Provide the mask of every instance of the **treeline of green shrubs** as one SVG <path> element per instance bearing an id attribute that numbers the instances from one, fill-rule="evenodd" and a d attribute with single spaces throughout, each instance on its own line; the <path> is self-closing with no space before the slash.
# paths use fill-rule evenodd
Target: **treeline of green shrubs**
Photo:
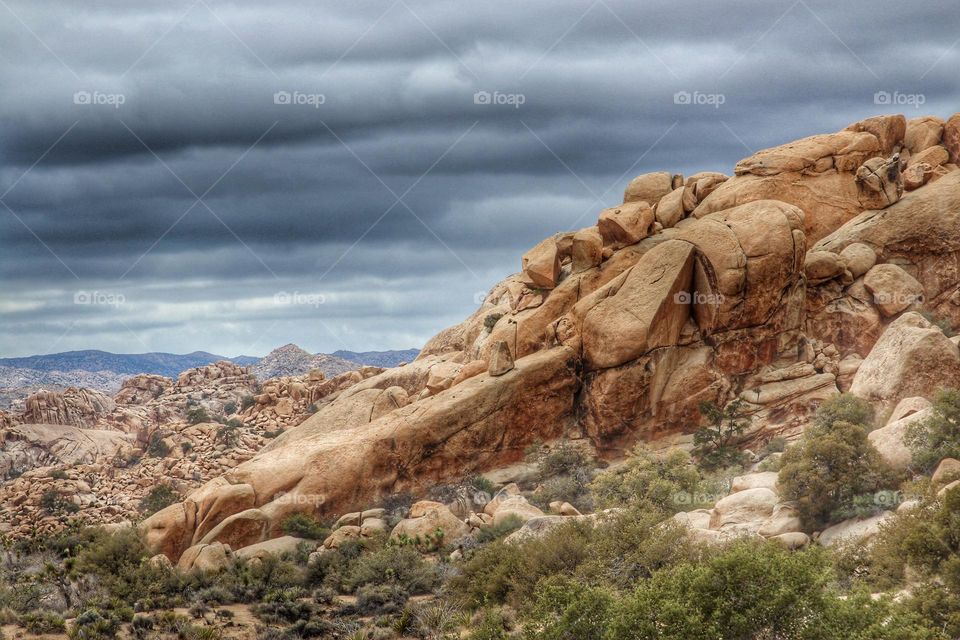
<path id="1" fill-rule="evenodd" d="M 494 543 L 474 552 L 448 584 L 450 593 L 467 607 L 491 615 L 512 611 L 514 636 L 505 628 L 474 633 L 473 639 L 508 638 L 623 640 L 637 638 L 701 639 L 728 638 L 830 639 L 948 639 L 940 620 L 958 610 L 947 607 L 932 619 L 928 600 L 908 597 L 898 602 L 889 597 L 873 598 L 865 581 L 849 582 L 850 576 L 841 572 L 831 551 L 818 547 L 792 552 L 773 542 L 742 540 L 707 549 L 693 543 L 678 525 L 666 525 L 645 511 L 621 513 L 594 527 L 572 524 L 553 530 L 544 537 L 519 544 Z"/>

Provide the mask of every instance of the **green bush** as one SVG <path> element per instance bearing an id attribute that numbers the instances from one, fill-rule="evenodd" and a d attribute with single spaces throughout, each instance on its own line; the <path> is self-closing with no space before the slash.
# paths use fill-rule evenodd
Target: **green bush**
<path id="1" fill-rule="evenodd" d="M 120 625 L 118 620 L 95 609 L 88 609 L 79 615 L 75 620 L 68 634 L 71 640 L 109 640 L 116 637 Z"/>
<path id="2" fill-rule="evenodd" d="M 180 501 L 181 497 L 168 483 L 162 483 L 152 488 L 141 500 L 138 506 L 139 511 L 145 516 L 149 516 L 176 502 Z"/>
<path id="3" fill-rule="evenodd" d="M 594 587 L 564 576 L 552 576 L 539 583 L 536 592 L 534 605 L 526 617 L 525 631 L 529 636 L 544 640 L 565 640 L 575 638 L 579 640 L 603 640 L 607 630 L 609 613 L 615 601 L 615 596 L 610 590 L 600 587 Z M 651 636 L 633 636 L 634 637 L 655 637 Z"/>
<path id="4" fill-rule="evenodd" d="M 843 393 L 832 397 L 822 403 L 814 415 L 813 421 L 816 426 L 828 430 L 834 423 L 843 422 L 861 426 L 870 432 L 874 419 L 873 407 L 867 401 L 849 393 Z"/>
<path id="5" fill-rule="evenodd" d="M 30 633 L 36 635 L 63 633 L 65 632 L 65 622 L 62 616 L 52 612 L 42 611 L 34 611 L 20 615 L 20 624 Z"/>
<path id="6" fill-rule="evenodd" d="M 150 437 L 146 451 L 146 454 L 151 457 L 160 458 L 165 458 L 170 452 L 170 446 L 165 442 L 161 433 L 155 432 Z"/>
<path id="7" fill-rule="evenodd" d="M 659 510 L 669 514 L 696 506 L 698 495 L 708 492 L 698 469 L 692 465 L 690 455 L 684 451 L 675 449 L 663 457 L 657 456 L 641 445 L 634 449 L 633 457 L 620 469 L 599 474 L 590 485 L 596 505 L 600 508 L 639 506 Z"/>
<path id="8" fill-rule="evenodd" d="M 291 536 L 313 540 L 322 540 L 329 536 L 330 532 L 329 528 L 324 526 L 314 517 L 308 514 L 302 513 L 295 513 L 285 518 L 282 523 L 282 528 L 284 533 Z"/>
<path id="9" fill-rule="evenodd" d="M 842 596 L 831 588 L 832 574 L 826 552 L 816 548 L 792 553 L 773 543 L 739 542 L 699 563 L 684 563 L 657 573 L 649 580 L 641 582 L 635 591 L 612 606 L 605 640 L 622 640 L 644 637 L 679 639 L 698 638 L 796 638 L 875 640 L 883 638 L 944 638 L 919 617 L 902 612 L 887 600 L 873 600 L 866 592 Z"/>
<path id="10" fill-rule="evenodd" d="M 939 392 L 935 398 L 932 415 L 925 420 L 912 424 L 908 429 L 905 439 L 913 454 L 913 465 L 921 472 L 931 472 L 942 459 L 950 457 L 955 458 L 960 457 L 960 390 L 950 389 Z"/>
<path id="11" fill-rule="evenodd" d="M 52 515 L 63 515 L 79 512 L 79 507 L 70 500 L 60 491 L 56 489 L 47 489 L 42 495 L 40 501 L 41 508 L 48 513 Z"/>
<path id="12" fill-rule="evenodd" d="M 413 546 L 387 545 L 378 550 L 361 555 L 353 565 L 345 582 L 347 588 L 352 590 L 367 585 L 378 585 L 393 584 L 401 587 L 410 594 L 427 593 L 437 585 L 439 580 L 436 565 L 427 562 Z"/>
<path id="13" fill-rule="evenodd" d="M 778 479 L 782 495 L 787 499 L 797 501 L 801 517 L 808 527 L 822 526 L 846 517 L 865 506 L 878 510 L 890 506 L 869 496 L 896 485 L 896 475 L 867 439 L 867 432 L 863 425 L 840 421 L 827 424 L 819 419 L 808 428 L 800 442 L 791 447 L 784 453 Z"/>
<path id="14" fill-rule="evenodd" d="M 396 584 L 367 584 L 357 589 L 356 593 L 357 601 L 352 611 L 362 616 L 395 614 L 401 612 L 409 598 L 409 592 L 401 586 Z"/>
<path id="15" fill-rule="evenodd" d="M 211 422 L 211 418 L 205 409 L 201 407 L 195 407 L 187 411 L 186 416 L 187 422 L 192 425 L 202 423 Z"/>
<path id="16" fill-rule="evenodd" d="M 505 537 L 522 527 L 524 523 L 522 519 L 515 514 L 509 514 L 507 517 L 502 519 L 499 523 L 490 525 L 479 530 L 474 536 L 474 540 L 479 544 L 485 544 Z"/>
<path id="17" fill-rule="evenodd" d="M 502 612 L 497 609 L 487 608 L 482 611 L 473 626 L 468 640 L 508 640 L 509 636 L 507 632 L 507 623 Z"/>
<path id="18" fill-rule="evenodd" d="M 595 462 L 584 453 L 582 449 L 563 440 L 546 451 L 536 450 L 528 458 L 537 464 L 538 476 L 541 485 L 531 498 L 532 503 L 544 508 L 554 501 L 568 501 L 581 511 L 593 511 L 592 496 L 587 488 L 593 477 Z"/>

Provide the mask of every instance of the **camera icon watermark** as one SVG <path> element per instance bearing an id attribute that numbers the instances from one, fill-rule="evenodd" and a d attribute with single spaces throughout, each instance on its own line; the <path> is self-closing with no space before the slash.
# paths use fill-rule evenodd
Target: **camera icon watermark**
<path id="1" fill-rule="evenodd" d="M 318 293 L 306 293 L 297 291 L 291 292 L 280 291 L 274 295 L 274 303 L 280 305 L 301 305 L 318 307 L 326 303 L 326 295 Z"/>
<path id="2" fill-rule="evenodd" d="M 73 302 L 78 305 L 101 306 L 111 306 L 115 308 L 125 304 L 126 300 L 124 295 L 120 293 L 95 291 L 77 290 L 73 296 Z"/>
<path id="3" fill-rule="evenodd" d="M 482 90 L 476 92 L 473 97 L 473 101 L 475 105 L 501 105 L 512 106 L 518 110 L 526 101 L 525 94 L 519 93 L 502 93 L 498 91 L 489 92 L 489 91 Z"/>
<path id="4" fill-rule="evenodd" d="M 118 110 L 126 101 L 125 95 L 120 93 L 107 93 L 96 91 L 90 91 L 83 90 L 73 93 L 73 104 L 79 105 L 110 106 Z"/>
<path id="5" fill-rule="evenodd" d="M 317 109 L 326 102 L 326 98 L 324 94 L 320 93 L 305 93 L 298 91 L 289 92 L 287 91 L 278 91 L 273 94 L 273 102 L 277 105 L 310 106 Z"/>
<path id="6" fill-rule="evenodd" d="M 725 94 L 719 93 L 704 93 L 697 91 L 692 92 L 684 91 L 679 91 L 674 94 L 673 99 L 674 104 L 679 105 L 704 106 L 712 106 L 717 109 L 726 102 L 726 98 Z"/>
<path id="7" fill-rule="evenodd" d="M 485 302 L 489 292 L 482 291 L 478 291 L 473 294 L 473 300 L 476 305 L 481 305 Z"/>
<path id="8" fill-rule="evenodd" d="M 925 94 L 919 93 L 902 93 L 898 91 L 888 92 L 890 91 L 879 91 L 874 94 L 874 104 L 882 106 L 906 106 L 918 109 L 925 104 L 926 100 Z"/>

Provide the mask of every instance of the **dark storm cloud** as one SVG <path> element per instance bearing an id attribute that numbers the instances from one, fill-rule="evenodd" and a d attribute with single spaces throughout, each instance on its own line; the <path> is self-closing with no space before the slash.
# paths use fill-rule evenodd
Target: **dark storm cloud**
<path id="1" fill-rule="evenodd" d="M 289 340 L 313 350 L 412 347 L 474 309 L 476 295 L 519 266 L 519 254 L 547 234 L 589 224 L 602 207 L 617 203 L 628 178 L 648 170 L 726 170 L 751 151 L 890 111 L 947 115 L 958 109 L 956 11 L 947 0 L 904 8 L 902 3 L 874 2 L 868 12 L 844 3 L 813 1 L 667 2 L 391 2 L 89 2 L 9 1 L 0 11 L 0 198 L 12 211 L 0 206 L 1 354 L 14 355 L 77 348 L 261 353 Z M 875 105 L 878 90 L 923 95 L 923 107 Z M 721 107 L 674 104 L 677 91 L 724 95 Z M 523 96 L 521 106 L 474 104 L 477 91 Z M 75 304 L 77 293 L 96 293 L 119 304 Z M 287 92 L 304 104 L 275 104 L 276 92 Z M 84 93 L 102 104 L 75 104 L 76 92 Z"/>

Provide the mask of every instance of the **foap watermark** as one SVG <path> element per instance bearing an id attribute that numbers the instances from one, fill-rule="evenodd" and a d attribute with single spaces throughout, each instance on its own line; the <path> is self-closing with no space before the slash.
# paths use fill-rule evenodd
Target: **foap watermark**
<path id="1" fill-rule="evenodd" d="M 727 491 L 707 492 L 708 491 L 698 492 L 694 492 L 680 491 L 672 494 L 671 499 L 674 504 L 683 506 L 696 505 L 703 505 L 714 504 L 729 495 Z"/>
<path id="2" fill-rule="evenodd" d="M 525 95 L 521 93 L 504 93 L 497 91 L 490 92 L 482 90 L 476 92 L 473 97 L 474 104 L 479 105 L 501 105 L 512 106 L 518 110 L 526 101 Z"/>
<path id="3" fill-rule="evenodd" d="M 717 109 L 726 102 L 725 94 L 719 93 L 705 93 L 697 91 L 692 92 L 684 91 L 679 91 L 674 94 L 673 98 L 674 104 L 679 105 L 706 106 L 711 106 Z"/>
<path id="4" fill-rule="evenodd" d="M 113 292 L 95 291 L 79 290 L 74 293 L 73 298 L 74 304 L 83 305 L 111 306 L 116 308 L 125 303 L 125 296 L 121 293 Z"/>
<path id="5" fill-rule="evenodd" d="M 696 291 L 692 292 L 682 291 L 675 294 L 674 299 L 677 304 L 692 304 L 718 306 L 724 303 L 724 295 L 717 293 L 707 293 Z"/>
<path id="6" fill-rule="evenodd" d="M 897 91 L 890 92 L 888 91 L 879 91 L 874 94 L 874 104 L 884 106 L 900 106 L 911 107 L 918 110 L 926 101 L 925 95 L 921 93 L 904 93 Z"/>
<path id="7" fill-rule="evenodd" d="M 325 496 L 318 494 L 296 494 L 284 492 L 279 492 L 273 495 L 273 502 L 283 505 L 293 505 L 319 507 L 325 503 Z"/>
<path id="8" fill-rule="evenodd" d="M 324 94 L 320 93 L 306 93 L 298 91 L 288 92 L 290 91 L 279 91 L 273 94 L 273 100 L 275 105 L 310 106 L 317 109 L 326 102 L 326 98 Z"/>
<path id="9" fill-rule="evenodd" d="M 895 508 L 905 501 L 905 497 L 902 491 L 896 490 L 881 490 L 873 494 L 873 502 L 875 506 L 887 509 Z"/>
<path id="10" fill-rule="evenodd" d="M 479 291 L 474 293 L 473 298 L 474 303 L 478 305 L 482 305 L 485 301 L 489 292 Z"/>
<path id="11" fill-rule="evenodd" d="M 326 302 L 326 298 L 324 294 L 316 293 L 308 293 L 296 291 L 292 292 L 281 291 L 274 295 L 274 300 L 275 304 L 292 305 L 301 305 L 318 307 Z"/>
<path id="12" fill-rule="evenodd" d="M 118 109 L 126 102 L 126 98 L 124 94 L 120 93 L 108 93 L 97 91 L 80 90 L 73 94 L 73 104 L 80 105 L 109 106 Z"/>
<path id="13" fill-rule="evenodd" d="M 914 304 L 922 304 L 925 298 L 923 293 L 887 291 L 875 291 L 873 294 L 874 303 L 879 306 L 886 306 L 904 308 L 908 307 Z"/>

